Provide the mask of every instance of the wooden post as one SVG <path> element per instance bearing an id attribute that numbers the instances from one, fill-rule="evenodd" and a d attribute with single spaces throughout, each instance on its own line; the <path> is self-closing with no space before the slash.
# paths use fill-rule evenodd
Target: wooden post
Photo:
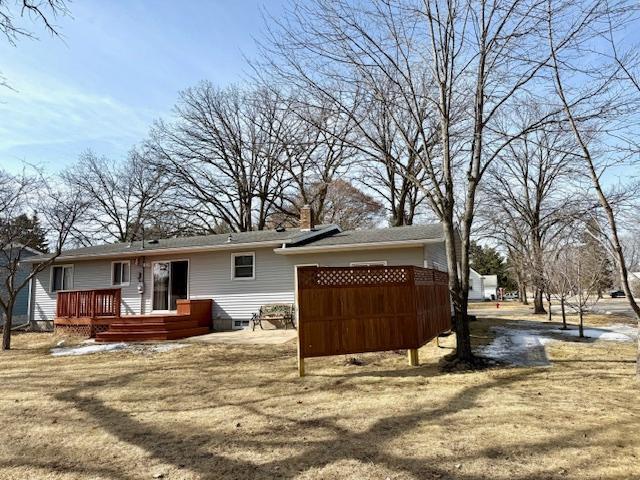
<path id="1" fill-rule="evenodd" d="M 408 358 L 408 362 L 410 366 L 419 366 L 419 361 L 418 350 L 416 349 L 408 349 L 407 352 Z"/>
<path id="2" fill-rule="evenodd" d="M 297 353 L 298 369 L 299 377 L 304 377 L 305 375 L 305 359 L 302 357 L 301 352 L 301 347 L 300 330 L 298 325 L 297 346 Z"/>
<path id="3" fill-rule="evenodd" d="M 90 300 L 90 316 L 92 319 L 96 318 L 96 308 L 97 296 L 95 291 L 92 291 L 89 296 Z"/>
<path id="4" fill-rule="evenodd" d="M 114 298 L 115 306 L 114 304 L 115 310 L 115 316 L 118 318 L 122 317 L 121 316 L 121 289 L 117 289 L 115 293 L 115 300 Z"/>

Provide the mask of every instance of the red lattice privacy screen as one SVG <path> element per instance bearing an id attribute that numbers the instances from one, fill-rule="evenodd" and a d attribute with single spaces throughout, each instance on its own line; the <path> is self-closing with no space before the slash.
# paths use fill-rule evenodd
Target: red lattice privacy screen
<path id="1" fill-rule="evenodd" d="M 415 266 L 363 266 L 359 267 L 299 267 L 298 272 L 298 329 L 300 358 L 401 349 L 417 349 L 441 333 L 451 328 L 451 313 L 447 273 Z"/>

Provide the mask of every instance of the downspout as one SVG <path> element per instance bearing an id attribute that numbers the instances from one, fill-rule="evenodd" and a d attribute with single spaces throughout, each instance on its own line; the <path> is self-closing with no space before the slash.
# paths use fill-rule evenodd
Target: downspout
<path id="1" fill-rule="evenodd" d="M 145 274 L 145 270 L 146 258 L 142 256 L 141 261 L 141 271 L 139 277 L 139 284 L 141 285 L 140 294 L 140 315 L 144 315 L 144 296 Z"/>
<path id="2" fill-rule="evenodd" d="M 32 276 L 29 280 L 28 285 L 28 295 L 27 316 L 27 321 L 29 325 L 32 325 L 33 315 L 32 308 L 33 304 L 32 300 L 33 290 L 33 278 Z"/>
<path id="3" fill-rule="evenodd" d="M 141 272 L 139 276 L 139 286 L 138 286 L 140 294 L 140 315 L 144 315 L 144 291 L 145 287 L 144 282 L 145 281 L 144 274 L 146 259 L 144 256 L 145 238 L 145 233 L 144 222 L 142 222 L 141 226 L 141 250 L 143 251 L 143 255 L 141 258 Z"/>

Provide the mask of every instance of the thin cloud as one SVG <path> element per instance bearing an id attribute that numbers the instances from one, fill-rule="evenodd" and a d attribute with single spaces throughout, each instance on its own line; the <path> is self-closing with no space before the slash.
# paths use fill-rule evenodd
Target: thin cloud
<path id="1" fill-rule="evenodd" d="M 149 126 L 155 115 L 153 111 L 130 107 L 109 96 L 85 92 L 68 85 L 63 85 L 49 79 L 40 82 L 32 80 L 24 76 L 19 77 L 12 73 L 11 78 L 17 90 L 4 89 L 0 94 L 0 158 L 11 152 L 37 146 L 90 143 L 117 143 L 130 145 L 139 141 L 145 136 Z"/>

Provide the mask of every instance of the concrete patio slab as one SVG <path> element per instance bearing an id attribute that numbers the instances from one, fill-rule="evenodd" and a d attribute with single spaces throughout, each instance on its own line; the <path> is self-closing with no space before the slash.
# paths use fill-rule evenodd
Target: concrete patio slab
<path id="1" fill-rule="evenodd" d="M 249 330 L 242 330 L 219 332 L 215 332 L 181 340 L 181 342 L 214 344 L 249 345 L 276 345 L 295 340 L 297 337 L 297 330 L 290 329 L 288 330 L 281 329 L 259 330 L 253 331 Z"/>

